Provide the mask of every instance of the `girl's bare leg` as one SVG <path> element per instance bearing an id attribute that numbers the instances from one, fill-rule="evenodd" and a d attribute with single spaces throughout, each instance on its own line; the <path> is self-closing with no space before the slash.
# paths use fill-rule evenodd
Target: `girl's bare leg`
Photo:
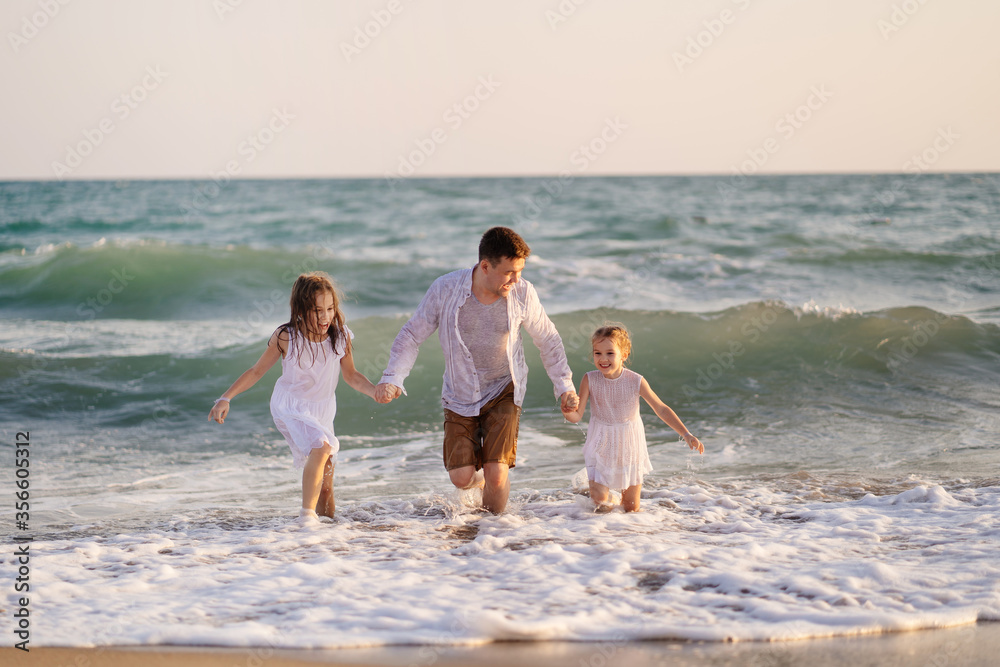
<path id="1" fill-rule="evenodd" d="M 302 509 L 312 510 L 317 506 L 323 482 L 324 468 L 330 457 L 331 449 L 330 444 L 324 444 L 324 446 L 312 449 L 305 463 L 302 476 Z"/>
<path id="2" fill-rule="evenodd" d="M 332 457 L 328 457 L 325 462 L 322 482 L 320 491 L 315 510 L 319 516 L 333 517 L 335 512 L 335 502 L 333 484 L 334 468 Z"/>
<path id="3" fill-rule="evenodd" d="M 609 488 L 589 479 L 590 497 L 596 508 L 600 510 L 601 509 L 607 507 L 609 508 L 609 499 L 610 493 Z"/>
<path id="4" fill-rule="evenodd" d="M 640 496 L 642 484 L 638 484 L 628 487 L 622 494 L 622 505 L 625 512 L 633 512 L 639 510 L 640 502 Z"/>

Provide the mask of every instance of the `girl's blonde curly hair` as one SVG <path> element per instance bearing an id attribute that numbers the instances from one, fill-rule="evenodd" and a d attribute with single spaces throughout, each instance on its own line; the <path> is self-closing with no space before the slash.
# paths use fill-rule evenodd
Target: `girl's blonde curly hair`
<path id="1" fill-rule="evenodd" d="M 632 348 L 630 335 L 624 324 L 617 322 L 606 321 L 604 325 L 597 329 L 592 336 L 592 345 L 604 340 L 611 340 L 621 353 L 624 362 L 629 359 Z"/>

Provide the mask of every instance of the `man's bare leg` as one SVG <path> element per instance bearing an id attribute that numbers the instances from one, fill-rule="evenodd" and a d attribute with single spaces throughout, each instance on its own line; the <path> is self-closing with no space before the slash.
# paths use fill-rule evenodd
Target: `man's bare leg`
<path id="1" fill-rule="evenodd" d="M 507 504 L 510 488 L 509 467 L 506 463 L 492 462 L 484 463 L 485 483 L 483 495 L 484 508 L 496 515 L 503 512 Z"/>
<path id="2" fill-rule="evenodd" d="M 458 488 L 464 490 L 476 488 L 483 488 L 483 507 L 496 515 L 503 511 L 506 505 L 509 493 L 508 465 L 499 463 L 487 463 L 482 470 L 477 472 L 474 466 L 466 466 L 448 471 L 452 482 Z"/>
<path id="3" fill-rule="evenodd" d="M 458 489 L 466 490 L 483 486 L 482 476 L 477 474 L 476 466 L 465 466 L 448 471 L 451 481 Z"/>

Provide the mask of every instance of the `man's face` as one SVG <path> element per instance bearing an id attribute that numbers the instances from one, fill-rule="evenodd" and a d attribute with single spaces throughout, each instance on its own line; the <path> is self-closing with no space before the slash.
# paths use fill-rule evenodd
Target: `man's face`
<path id="1" fill-rule="evenodd" d="M 489 292 L 500 297 L 506 298 L 515 284 L 520 280 L 521 273 L 525 264 L 525 259 L 521 258 L 515 259 L 503 258 L 496 266 L 492 266 L 487 259 L 479 264 L 486 280 L 485 285 Z"/>

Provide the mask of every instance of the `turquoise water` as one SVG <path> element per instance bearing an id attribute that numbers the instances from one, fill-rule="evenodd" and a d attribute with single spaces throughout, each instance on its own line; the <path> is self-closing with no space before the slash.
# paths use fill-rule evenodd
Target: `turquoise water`
<path id="1" fill-rule="evenodd" d="M 857 504 L 864 496 L 985 508 L 992 500 L 960 494 L 993 492 L 1000 455 L 1000 181 L 996 174 L 815 176 L 594 178 L 571 181 L 555 196 L 547 179 L 443 179 L 406 181 L 391 189 L 382 181 L 130 182 L 0 183 L 0 426 L 6 434 L 28 430 L 39 445 L 33 465 L 33 522 L 47 538 L 52 567 L 68 567 L 57 555 L 116 533 L 142 543 L 147 530 L 236 544 L 245 528 L 261 541 L 284 525 L 298 503 L 298 477 L 266 407 L 277 369 L 238 399 L 224 427 L 205 420 L 213 400 L 260 355 L 271 331 L 286 319 L 289 287 L 300 271 L 325 269 L 341 284 L 359 369 L 377 381 L 393 338 L 436 276 L 474 263 L 479 235 L 495 223 L 517 228 L 534 250 L 525 271 L 564 338 L 576 381 L 589 369 L 589 334 L 607 318 L 624 322 L 634 333 L 633 365 L 708 447 L 704 458 L 687 454 L 650 409 L 643 412 L 654 470 L 647 483 L 645 521 L 671 521 L 672 507 L 714 503 L 734 514 L 720 535 L 764 519 L 777 503 L 815 502 L 812 512 L 837 511 L 858 521 L 878 503 Z M 552 529 L 567 540 L 577 530 L 572 478 L 582 466 L 583 430 L 562 420 L 534 348 L 526 343 L 531 370 L 512 489 L 513 515 L 481 519 L 456 509 L 440 460 L 442 356 L 434 338 L 425 343 L 403 399 L 383 407 L 341 385 L 336 430 L 343 444 L 336 478 L 343 515 L 355 530 L 387 522 L 419 543 L 428 519 L 444 522 L 427 534 L 475 522 L 482 534 L 511 529 L 519 545 L 539 538 L 501 522 L 528 521 L 567 508 L 570 523 Z M 894 623 L 860 619 L 850 628 L 913 627 L 986 618 L 995 601 L 943 621 L 875 603 Z M 774 637 L 761 615 L 741 622 L 737 614 L 718 636 Z M 372 642 L 425 641 L 448 622 L 436 617 L 410 634 L 373 635 Z M 983 516 L 963 540 L 995 542 L 996 522 Z M 608 525 L 626 559 L 655 546 L 626 548 L 632 528 Z M 760 539 L 768 549 L 796 539 L 796 522 Z M 916 521 L 909 535 L 945 535 L 948 526 Z M 854 552 L 844 550 L 796 557 L 815 566 Z M 160 635 L 124 631 L 107 642 L 155 641 Z M 490 621 L 483 637 L 496 640 L 509 631 Z M 686 609 L 706 614 L 715 606 L 693 598 Z M 973 560 L 957 569 L 980 576 L 983 562 Z M 64 613 L 94 613 L 84 599 Z M 581 630 L 551 634 L 563 638 L 596 637 Z M 279 605 L 280 592 L 250 603 Z M 913 595 L 923 595 L 922 574 L 913 578 Z M 824 620 L 798 634 L 823 634 Z M 142 603 L 121 592 L 120 608 Z M 401 591 L 396 605 L 410 605 L 410 589 Z M 69 643 L 103 642 L 85 633 Z M 282 645 L 310 645 L 308 640 L 287 638 Z M 467 549 L 491 548 L 475 538 Z"/>
<path id="2" fill-rule="evenodd" d="M 147 435 L 170 434 L 170 449 L 202 445 L 254 452 L 242 438 L 268 432 L 270 376 L 241 400 L 232 428 L 208 428 L 199 414 L 258 355 L 274 326 L 286 319 L 289 285 L 301 270 L 324 269 L 339 281 L 357 341 L 358 364 L 373 380 L 379 376 L 391 340 L 435 276 L 474 263 L 478 235 L 491 224 L 507 224 L 521 231 L 535 251 L 525 271 L 564 336 L 576 374 L 589 369 L 587 336 L 605 318 L 624 320 L 637 336 L 633 367 L 702 433 L 725 433 L 716 448 L 744 449 L 752 469 L 815 466 L 837 470 L 953 466 L 968 452 L 992 455 L 997 430 L 995 393 L 1000 367 L 1000 270 L 998 230 L 1000 179 L 994 175 L 858 176 L 759 177 L 732 191 L 725 177 L 579 179 L 552 199 L 545 179 L 453 179 L 404 182 L 392 189 L 380 181 L 335 181 L 179 182 L 8 183 L 0 185 L 0 311 L 0 385 L 10 429 L 24 422 L 118 446 L 153 447 L 149 442 L 129 442 L 129 430 L 145 424 Z M 405 400 L 383 409 L 344 389 L 337 430 L 349 436 L 381 438 L 435 429 L 439 423 L 440 351 L 426 344 Z M 552 415 L 551 389 L 536 363 L 526 408 L 530 425 L 564 439 L 574 431 Z M 766 433 L 768 442 L 797 443 L 793 457 L 753 444 Z"/>

